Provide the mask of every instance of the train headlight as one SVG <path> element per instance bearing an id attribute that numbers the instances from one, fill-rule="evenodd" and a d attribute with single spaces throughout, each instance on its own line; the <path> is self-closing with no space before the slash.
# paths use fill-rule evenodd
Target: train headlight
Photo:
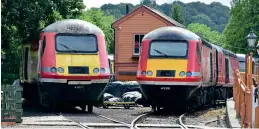
<path id="1" fill-rule="evenodd" d="M 57 71 L 58 70 L 54 67 L 53 67 L 49 70 L 53 73 L 56 73 Z"/>
<path id="2" fill-rule="evenodd" d="M 180 77 L 184 76 L 185 74 L 184 70 L 183 72 L 182 70 L 179 74 Z"/>
<path id="3" fill-rule="evenodd" d="M 187 72 L 186 75 L 187 76 L 192 76 L 192 73 L 191 72 Z"/>
<path id="4" fill-rule="evenodd" d="M 150 76 L 154 75 L 153 74 L 153 72 L 151 71 L 147 71 L 147 75 Z"/>
<path id="5" fill-rule="evenodd" d="M 146 71 L 142 71 L 141 74 L 141 75 L 145 76 L 146 75 Z"/>
<path id="6" fill-rule="evenodd" d="M 56 70 L 60 73 L 64 73 L 64 69 L 61 67 L 60 67 Z"/>
<path id="7" fill-rule="evenodd" d="M 98 73 L 99 72 L 99 68 L 94 68 L 93 71 L 94 73 Z"/>
<path id="8" fill-rule="evenodd" d="M 100 71 L 101 73 L 105 73 L 106 72 L 105 68 L 101 68 Z"/>

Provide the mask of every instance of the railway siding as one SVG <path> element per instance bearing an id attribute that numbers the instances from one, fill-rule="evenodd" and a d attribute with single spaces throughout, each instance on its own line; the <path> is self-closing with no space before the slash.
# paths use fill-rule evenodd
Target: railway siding
<path id="1" fill-rule="evenodd" d="M 152 113 L 151 108 L 141 107 L 133 107 L 129 109 L 120 108 L 112 107 L 108 109 L 100 108 L 95 108 L 95 113 L 90 113 L 82 112 L 79 107 L 72 109 L 67 112 L 66 111 L 59 113 L 51 113 L 48 111 L 39 110 L 35 107 L 34 109 L 31 105 L 24 108 L 24 112 L 23 123 L 11 128 L 57 128 L 71 128 L 80 129 L 88 127 L 94 129 L 108 129 L 112 128 L 121 129 L 129 129 L 133 125 L 134 129 L 155 128 L 183 128 L 179 123 L 178 118 L 179 120 L 180 115 L 176 115 L 172 113 L 161 112 L 159 113 Z M 221 127 L 215 119 L 219 115 L 223 115 L 220 117 L 224 117 L 224 108 L 213 110 L 215 109 L 207 109 L 191 114 L 187 114 L 184 117 L 183 122 L 188 128 L 196 126 L 203 127 Z M 150 114 L 145 116 L 144 116 L 133 124 L 132 123 L 134 119 L 143 114 Z M 112 121 L 115 120 L 121 122 L 121 123 L 116 122 Z M 208 121 L 212 121 L 208 125 Z M 203 122 L 205 124 L 199 124 Z M 105 117 L 100 117 L 100 115 L 103 116 Z M 225 123 L 222 121 L 223 125 Z M 199 123 L 198 125 L 195 123 Z"/>

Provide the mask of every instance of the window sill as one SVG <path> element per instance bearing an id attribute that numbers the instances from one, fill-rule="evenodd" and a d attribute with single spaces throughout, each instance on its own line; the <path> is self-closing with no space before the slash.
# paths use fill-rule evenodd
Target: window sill
<path id="1" fill-rule="evenodd" d="M 138 59 L 139 57 L 139 55 L 132 55 L 131 58 L 134 59 Z"/>

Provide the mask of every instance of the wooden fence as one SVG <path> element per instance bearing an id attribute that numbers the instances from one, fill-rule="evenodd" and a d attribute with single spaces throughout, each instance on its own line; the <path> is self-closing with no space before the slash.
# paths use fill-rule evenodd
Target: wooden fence
<path id="1" fill-rule="evenodd" d="M 2 125 L 7 122 L 10 123 L 21 123 L 22 121 L 22 111 L 23 113 L 22 106 L 22 93 L 23 89 L 21 86 L 17 85 L 2 85 L 1 88 L 1 123 Z"/>
<path id="2" fill-rule="evenodd" d="M 259 90 L 258 81 L 258 75 L 252 75 L 252 70 L 251 68 L 252 64 L 250 59 L 249 61 L 247 57 L 246 58 L 246 72 L 240 74 L 239 70 L 235 70 L 235 82 L 233 88 L 233 99 L 235 102 L 236 116 L 240 119 L 240 123 L 243 129 L 244 128 L 259 128 L 259 103 L 258 99 L 259 93 L 258 88 Z"/>

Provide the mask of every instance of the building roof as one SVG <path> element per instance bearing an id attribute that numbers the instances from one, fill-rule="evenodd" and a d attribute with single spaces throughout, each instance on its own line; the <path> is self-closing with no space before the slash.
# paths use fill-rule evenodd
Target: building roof
<path id="1" fill-rule="evenodd" d="M 176 21 L 163 13 L 153 8 L 143 5 L 139 7 L 129 13 L 125 15 L 121 18 L 115 21 L 112 25 L 113 29 L 115 26 L 116 25 L 117 25 L 129 18 L 135 14 L 140 10 L 147 10 L 147 12 L 150 12 L 158 16 L 162 19 L 173 25 L 180 27 L 183 27 L 184 29 L 185 26 Z"/>

